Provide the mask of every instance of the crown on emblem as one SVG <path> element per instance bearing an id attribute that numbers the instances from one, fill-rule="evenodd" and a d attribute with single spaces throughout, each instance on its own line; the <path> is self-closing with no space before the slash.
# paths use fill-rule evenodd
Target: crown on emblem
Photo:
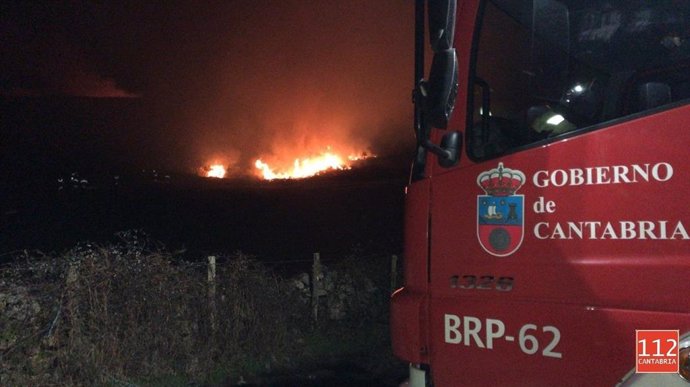
<path id="1" fill-rule="evenodd" d="M 514 194 L 524 184 L 526 179 L 524 174 L 521 171 L 503 167 L 503 163 L 499 163 L 498 167 L 482 173 L 477 177 L 477 184 L 485 191 L 487 195 L 494 196 L 509 196 Z"/>

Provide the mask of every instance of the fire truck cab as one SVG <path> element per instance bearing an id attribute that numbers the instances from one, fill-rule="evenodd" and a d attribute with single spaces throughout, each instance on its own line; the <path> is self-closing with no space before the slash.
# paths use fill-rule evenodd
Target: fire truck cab
<path id="1" fill-rule="evenodd" d="M 406 195 L 404 263 L 405 285 L 394 293 L 391 304 L 391 332 L 394 355 L 410 364 L 410 386 L 690 386 L 690 126 L 690 0 L 416 0 L 415 123 L 417 150 Z"/>

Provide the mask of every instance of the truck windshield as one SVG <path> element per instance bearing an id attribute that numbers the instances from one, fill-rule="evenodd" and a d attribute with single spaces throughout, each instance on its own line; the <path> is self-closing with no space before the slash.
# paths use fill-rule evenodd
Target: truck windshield
<path id="1" fill-rule="evenodd" d="M 537 141 L 565 133 L 648 111 L 654 111 L 690 98 L 690 0 L 492 0 L 483 3 L 475 39 L 469 105 L 469 151 L 475 159 L 492 158 Z"/>

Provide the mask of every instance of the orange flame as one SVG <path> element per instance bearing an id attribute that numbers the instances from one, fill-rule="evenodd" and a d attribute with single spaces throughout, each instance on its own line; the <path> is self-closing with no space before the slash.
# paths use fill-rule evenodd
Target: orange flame
<path id="1" fill-rule="evenodd" d="M 219 178 L 224 178 L 226 174 L 226 167 L 221 164 L 214 164 L 209 166 L 207 170 L 205 175 L 206 177 Z"/>
<path id="2" fill-rule="evenodd" d="M 314 176 L 327 171 L 344 170 L 351 169 L 352 162 L 376 156 L 366 154 L 358 155 L 351 155 L 347 157 L 343 157 L 330 150 L 329 150 L 312 157 L 304 158 L 295 158 L 291 166 L 281 167 L 272 166 L 260 159 L 255 160 L 255 165 L 258 175 L 265 180 L 286 179 L 300 179 Z"/>

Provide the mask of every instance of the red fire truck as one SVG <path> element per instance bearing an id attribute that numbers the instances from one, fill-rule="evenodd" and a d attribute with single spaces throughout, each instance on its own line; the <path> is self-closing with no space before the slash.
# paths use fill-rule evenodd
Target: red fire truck
<path id="1" fill-rule="evenodd" d="M 391 311 L 391 332 L 394 354 L 410 364 L 410 386 L 558 386 L 667 385 L 690 386 L 690 105 L 690 0 L 416 0 L 415 129 L 418 143 L 406 199 L 405 250 L 405 286 L 393 293 Z"/>

